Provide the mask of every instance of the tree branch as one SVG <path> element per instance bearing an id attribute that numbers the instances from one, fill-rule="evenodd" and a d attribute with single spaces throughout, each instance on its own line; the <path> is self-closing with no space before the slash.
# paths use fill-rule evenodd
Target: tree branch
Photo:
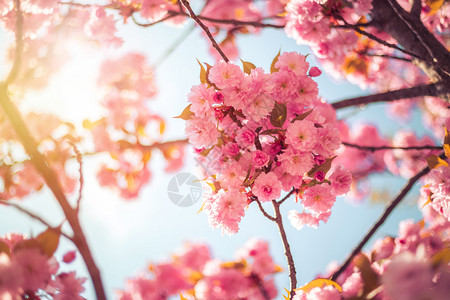
<path id="1" fill-rule="evenodd" d="M 5 85 L 9 85 L 15 80 L 18 75 L 20 69 L 22 57 L 23 47 L 23 16 L 20 5 L 20 0 L 15 0 L 16 23 L 15 26 L 15 40 L 16 45 L 14 58 L 13 65 L 8 76 L 6 80 Z"/>
<path id="2" fill-rule="evenodd" d="M 349 147 L 356 148 L 360 150 L 364 150 L 373 152 L 383 150 L 395 150 L 397 149 L 402 150 L 441 150 L 442 146 L 427 145 L 423 146 L 414 146 L 406 147 L 386 146 L 363 146 L 350 143 L 346 142 L 342 142 L 343 145 Z"/>
<path id="3" fill-rule="evenodd" d="M 98 300 L 105 300 L 106 298 L 99 270 L 96 265 L 80 224 L 75 210 L 70 205 L 64 194 L 58 179 L 53 171 L 48 164 L 44 156 L 38 151 L 37 144 L 27 127 L 18 109 L 9 98 L 6 84 L 0 84 L 0 105 L 3 109 L 13 128 L 31 159 L 33 163 L 54 195 L 62 209 L 74 233 L 73 240 L 84 260 L 92 280 Z"/>
<path id="4" fill-rule="evenodd" d="M 267 218 L 272 221 L 276 222 L 276 218 L 268 214 L 262 206 L 262 205 L 258 198 L 254 198 L 256 199 L 254 200 L 258 205 L 260 210 L 266 218 Z"/>
<path id="5" fill-rule="evenodd" d="M 392 212 L 397 206 L 404 198 L 418 180 L 429 172 L 431 170 L 427 167 L 426 167 L 409 180 L 402 190 L 386 209 L 377 222 L 373 226 L 350 255 L 341 267 L 332 275 L 331 280 L 336 281 L 336 280 L 348 266 L 356 255 L 360 252 L 365 245 L 373 235 L 385 221 Z M 440 155 L 443 157 L 443 154 Z"/>
<path id="6" fill-rule="evenodd" d="M 296 188 L 292 188 L 292 190 L 284 197 L 279 201 L 278 202 L 280 205 L 290 197 L 295 191 L 296 194 L 298 190 Z"/>
<path id="7" fill-rule="evenodd" d="M 229 60 L 215 40 L 207 26 L 205 26 L 201 20 L 195 14 L 187 0 L 180 0 L 182 4 L 189 12 L 190 17 L 200 26 L 207 35 L 211 42 L 213 46 L 221 56 L 225 62 L 229 62 Z"/>
<path id="8" fill-rule="evenodd" d="M 434 84 L 420 85 L 418 86 L 391 91 L 388 92 L 353 98 L 339 101 L 332 103 L 333 109 L 340 109 L 348 107 L 361 105 L 378 102 L 388 102 L 417 97 L 426 96 L 444 97 L 445 98 L 450 96 L 446 91 L 446 87 L 445 83 L 436 83 Z"/>
<path id="9" fill-rule="evenodd" d="M 45 220 L 39 216 L 30 211 L 15 203 L 8 201 L 0 199 L 0 204 L 13 207 L 20 211 L 21 212 L 29 216 L 29 217 L 38 221 L 42 224 L 49 228 L 53 228 L 51 229 L 56 230 L 58 229 L 52 226 Z M 73 242 L 73 238 L 61 230 L 58 232 L 69 240 Z"/>
<path id="10" fill-rule="evenodd" d="M 391 55 L 383 54 L 368 53 L 364 53 L 364 55 L 372 57 L 379 57 L 383 58 L 399 60 L 407 62 L 412 62 L 412 60 L 408 58 Z"/>
<path id="11" fill-rule="evenodd" d="M 275 213 L 275 222 L 277 223 L 283 243 L 285 251 L 285 257 L 286 255 L 289 270 L 290 286 L 290 294 L 291 300 L 295 294 L 295 290 L 297 285 L 296 272 L 295 266 L 289 243 L 288 244 L 286 233 L 284 228 L 281 214 L 280 209 L 280 204 L 276 200 L 272 200 L 273 205 Z"/>

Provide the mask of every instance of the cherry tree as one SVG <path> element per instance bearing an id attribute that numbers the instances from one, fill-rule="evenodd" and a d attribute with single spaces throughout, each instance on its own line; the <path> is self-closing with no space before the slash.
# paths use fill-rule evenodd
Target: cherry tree
<path id="1" fill-rule="evenodd" d="M 118 299 L 276 299 L 447 299 L 449 291 L 450 154 L 450 103 L 449 2 L 436 0 L 289 0 L 209 0 L 205 1 L 169 0 L 108 0 L 104 1 L 0 0 L 0 25 L 11 37 L 4 64 L 7 68 L 0 82 L 0 188 L 0 205 L 13 208 L 42 224 L 47 229 L 35 235 L 8 233 L 0 238 L 0 295 L 2 299 L 82 299 L 88 281 L 92 283 L 97 299 L 107 299 L 100 266 L 94 256 L 81 221 L 81 210 L 87 194 L 85 172 L 89 158 L 99 159 L 96 172 L 98 184 L 126 201 L 134 201 L 153 178 L 152 162 L 158 154 L 164 161 L 164 172 L 176 172 L 192 156 L 201 165 L 202 181 L 209 187 L 202 197 L 201 213 L 206 213 L 210 226 L 225 235 L 235 235 L 249 208 L 256 207 L 265 220 L 279 230 L 281 242 L 284 251 L 286 262 L 275 262 L 266 241 L 251 238 L 237 253 L 233 261 L 214 258 L 208 244 L 188 243 L 164 262 L 153 263 L 139 275 L 131 274 L 126 287 L 116 293 Z M 361 201 L 370 197 L 372 174 L 388 172 L 408 181 L 387 204 L 385 210 L 341 264 L 332 264 L 315 279 L 303 285 L 298 283 L 298 269 L 290 246 L 296 238 L 287 235 L 285 226 L 319 228 L 329 221 L 337 197 Z M 98 70 L 97 88 L 102 91 L 99 114 L 76 123 L 50 113 L 28 109 L 23 99 L 32 92 L 47 88 L 66 65 L 74 43 L 94 44 L 103 52 L 116 54 L 104 58 Z M 199 66 L 198 83 L 187 92 L 185 107 L 173 107 L 173 115 L 185 122 L 185 135 L 173 140 L 167 137 L 168 120 L 149 105 L 161 89 L 156 80 L 159 66 L 198 27 L 209 47 L 211 57 L 195 59 L 196 53 L 183 52 L 184 57 Z M 240 58 L 238 39 L 245 39 L 270 29 L 309 47 L 310 53 L 281 51 L 262 67 Z M 177 28 L 182 34 L 153 65 L 145 54 L 123 49 L 128 36 L 118 34 L 118 27 L 149 32 L 159 23 Z M 377 102 L 383 102 L 387 113 L 408 125 L 391 136 L 384 135 L 377 124 L 352 124 L 336 112 L 356 106 L 368 110 Z M 378 239 L 368 249 L 368 242 L 415 185 L 422 187 L 414 199 L 424 217 L 418 222 L 407 220 L 398 223 L 398 235 Z M 329 102 L 320 93 L 317 82 L 323 73 L 367 90 L 369 95 Z M 50 215 L 41 216 L 21 205 L 27 197 L 50 190 L 64 215 L 56 227 Z M 420 137 L 415 131 L 418 127 L 407 120 L 418 113 L 431 136 Z M 76 250 L 66 252 L 59 262 L 55 255 L 61 238 L 71 242 Z M 78 274 L 72 264 L 78 254 L 84 261 L 89 277 Z M 275 279 L 280 276 L 289 276 L 290 287 L 276 286 Z M 280 208 L 288 203 L 294 208 L 286 214 Z"/>

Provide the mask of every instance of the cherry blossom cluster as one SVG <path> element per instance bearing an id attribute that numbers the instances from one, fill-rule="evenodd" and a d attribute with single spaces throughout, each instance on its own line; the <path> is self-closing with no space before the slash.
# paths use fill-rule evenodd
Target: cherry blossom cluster
<path id="1" fill-rule="evenodd" d="M 238 250 L 236 254 L 236 260 L 230 261 L 223 261 L 212 258 L 209 247 L 204 244 L 187 244 L 179 251 L 173 255 L 170 261 L 150 265 L 151 274 L 143 273 L 135 278 L 129 280 L 125 291 L 119 291 L 118 299 L 122 300 L 139 299 L 146 299 L 150 300 L 165 299 L 171 296 L 181 295 L 181 299 L 193 300 L 216 299 L 275 299 L 277 295 L 277 290 L 274 282 L 273 275 L 281 271 L 280 267 L 273 262 L 267 242 L 261 240 L 253 239 L 247 242 L 243 248 Z"/>
<path id="2" fill-rule="evenodd" d="M 430 150 L 426 149 L 416 150 L 403 150 L 399 149 L 371 151 L 348 146 L 342 146 L 338 151 L 338 156 L 335 162 L 341 164 L 352 173 L 353 179 L 351 193 L 348 195 L 355 200 L 361 200 L 371 192 L 368 180 L 368 175 L 388 171 L 395 175 L 399 175 L 404 178 L 408 179 L 427 166 L 427 158 L 432 154 L 438 154 L 440 150 Z M 429 136 L 417 137 L 413 132 L 405 130 L 400 130 L 391 138 L 383 136 L 374 125 L 360 124 L 354 126 L 352 132 L 344 122 L 339 122 L 339 130 L 343 141 L 355 145 L 363 147 L 380 147 L 387 146 L 408 148 L 409 147 L 432 146 L 437 143 Z M 442 126 L 438 129 L 442 133 Z"/>
<path id="3" fill-rule="evenodd" d="M 303 55 L 293 52 L 280 54 L 274 60 L 271 74 L 265 74 L 263 69 L 254 67 L 251 63 L 244 62 L 244 73 L 238 66 L 231 63 L 220 62 L 202 72 L 202 84 L 193 87 L 188 97 L 191 103 L 180 116 L 186 119 L 186 133 L 191 144 L 195 147 L 200 164 L 204 166 L 212 181 L 213 192 L 205 198 L 204 210 L 208 215 L 212 226 L 221 228 L 223 232 L 231 234 L 238 232 L 238 223 L 245 213 L 245 207 L 254 200 L 266 202 L 280 198 L 282 191 L 288 192 L 295 189 L 302 199 L 301 203 L 305 211 L 301 213 L 293 211 L 288 214 L 293 225 L 299 229 L 304 225 L 317 226 L 320 220 L 326 222 L 329 216 L 337 195 L 345 194 L 350 189 L 351 177 L 349 172 L 338 166 L 329 171 L 336 151 L 340 146 L 340 138 L 334 110 L 318 98 L 317 85 L 311 77 L 319 75 L 320 71 L 315 67 L 310 68 Z"/>
<path id="4" fill-rule="evenodd" d="M 301 292 L 293 299 L 350 299 L 364 295 L 372 295 L 371 299 L 447 299 L 450 282 L 450 267 L 448 263 L 450 223 L 448 219 L 437 212 L 430 206 L 423 206 L 423 202 L 419 204 L 423 212 L 424 219 L 418 222 L 407 220 L 400 222 L 397 237 L 387 237 L 377 240 L 369 252 L 359 254 L 336 281 L 342 288 L 341 296 L 335 287 L 329 285 L 324 288 L 316 288 L 313 293 L 323 295 L 318 298 L 314 298 L 308 292 L 306 296 Z M 328 278 L 338 267 L 334 264 L 329 267 L 328 273 L 321 277 Z"/>
<path id="5" fill-rule="evenodd" d="M 353 25 L 370 21 L 369 13 L 372 7 L 372 0 L 359 0 L 355 1 L 337 0 L 320 1 L 316 0 L 292 0 L 286 6 L 286 23 L 285 30 L 288 36 L 292 37 L 300 44 L 309 45 L 328 72 L 339 78 L 345 78 L 363 87 L 369 86 L 380 90 L 390 88 L 400 88 L 420 82 L 424 82 L 426 77 L 418 71 L 418 69 L 408 62 L 397 60 L 390 60 L 378 55 L 397 55 L 398 51 L 380 44 L 363 35 L 358 34 L 352 28 L 343 28 L 338 26 Z M 422 20 L 427 27 L 445 42 L 446 37 L 443 33 L 448 28 L 449 18 L 445 12 L 448 7 L 448 3 L 433 4 L 428 1 L 423 1 L 423 7 Z M 388 34 L 379 31 L 372 26 L 366 26 L 364 30 L 392 44 L 397 44 Z M 411 7 L 409 1 L 399 1 L 408 11 Z M 399 73 L 398 70 L 405 70 Z"/>
<path id="6" fill-rule="evenodd" d="M 47 299 L 51 296 L 54 300 L 66 300 L 68 299 L 79 300 L 85 299 L 80 295 L 84 290 L 83 283 L 87 280 L 84 278 L 77 277 L 75 272 L 58 272 L 59 265 L 53 253 L 57 246 L 54 241 L 49 231 L 43 233 L 35 238 L 27 238 L 18 234 L 9 234 L 4 237 L 0 237 L 0 298 L 13 300 L 20 299 Z M 71 263 L 75 258 L 74 252 L 68 252 L 63 258 L 64 263 Z"/>
<path id="7" fill-rule="evenodd" d="M 106 186 L 117 189 L 122 197 L 128 199 L 135 198 L 144 184 L 149 182 L 151 175 L 148 165 L 153 149 L 158 148 L 163 154 L 167 162 L 166 171 L 174 171 L 181 166 L 184 155 L 183 148 L 176 144 L 159 144 L 165 129 L 165 123 L 161 116 L 152 113 L 148 106 L 148 100 L 155 96 L 156 92 L 152 69 L 148 66 L 144 56 L 136 53 L 129 53 L 119 58 L 107 60 L 101 66 L 98 83 L 105 88 L 106 93 L 102 103 L 108 112 L 106 116 L 93 122 L 85 120 L 84 125 L 92 134 L 96 152 L 107 152 L 111 155 L 109 161 L 101 166 L 98 175 L 100 184 Z"/>
<path id="8" fill-rule="evenodd" d="M 73 192 L 77 183 L 77 175 L 66 172 L 66 168 L 74 155 L 73 148 L 73 143 L 76 143 L 74 128 L 53 115 L 44 113 L 30 113 L 25 116 L 26 123 L 29 127 L 31 132 L 37 143 L 40 151 L 47 157 L 47 161 L 57 175 L 64 191 L 67 193 Z M 0 119 L 3 119 L 0 125 L 0 199 L 7 200 L 13 198 L 20 199 L 33 192 L 38 191 L 42 188 L 44 184 L 43 180 L 23 148 L 14 132 L 8 120 L 0 112 Z"/>
<path id="9" fill-rule="evenodd" d="M 429 206 L 438 214 L 442 216 L 450 223 L 450 168 L 448 162 L 446 162 L 430 171 L 430 172 L 425 178 L 425 184 L 421 190 L 421 198 L 424 206 Z"/>

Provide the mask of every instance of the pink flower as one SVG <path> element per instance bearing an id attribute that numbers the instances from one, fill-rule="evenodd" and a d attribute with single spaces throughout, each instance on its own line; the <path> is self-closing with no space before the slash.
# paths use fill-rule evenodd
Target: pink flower
<path id="1" fill-rule="evenodd" d="M 327 124 L 321 128 L 316 129 L 318 133 L 317 140 L 317 144 L 314 150 L 318 153 L 324 155 L 322 156 L 328 157 L 332 156 L 335 152 L 340 147 L 341 143 L 340 135 L 338 130 L 333 124 Z"/>
<path id="2" fill-rule="evenodd" d="M 404 300 L 427 298 L 426 296 L 429 292 L 432 285 L 433 273 L 430 264 L 424 261 L 418 252 L 415 256 L 412 252 L 405 251 L 395 256 L 387 267 L 381 279 L 386 294 L 393 299 Z"/>
<path id="3" fill-rule="evenodd" d="M 325 183 L 321 185 L 316 185 L 309 188 L 304 192 L 302 201 L 302 205 L 307 209 L 319 214 L 325 212 L 329 211 L 334 204 L 336 199 L 335 199 L 328 186 L 327 188 Z"/>
<path id="4" fill-rule="evenodd" d="M 265 202 L 269 201 L 274 200 L 280 197 L 281 193 L 282 185 L 274 173 L 271 172 L 267 174 L 262 172 L 255 181 L 254 185 L 252 188 L 252 192 L 258 197 L 261 202 Z"/>
<path id="5" fill-rule="evenodd" d="M 122 45 L 123 41 L 122 39 L 115 36 L 116 30 L 115 23 L 114 19 L 112 15 L 107 15 L 103 7 L 99 7 L 92 10 L 90 20 L 86 23 L 85 28 L 86 33 L 92 38 L 96 39 L 101 42 L 108 44 L 114 47 L 118 47 Z"/>
<path id="6" fill-rule="evenodd" d="M 306 57 L 297 53 L 298 52 L 283 52 L 278 58 L 278 60 L 274 67 L 281 69 L 282 70 L 289 70 L 296 74 L 297 75 L 305 75 L 309 67 L 309 63 L 306 62 Z"/>
<path id="7" fill-rule="evenodd" d="M 70 263 L 74 261 L 76 257 L 76 252 L 74 251 L 70 251 L 68 252 L 64 255 L 62 260 L 66 263 Z"/>
<path id="8" fill-rule="evenodd" d="M 242 169 L 241 165 L 237 162 L 231 159 L 230 158 L 222 168 L 222 169 L 217 178 L 223 188 L 230 188 L 239 189 L 242 185 L 246 175 L 247 171 Z"/>
<path id="9" fill-rule="evenodd" d="M 240 146 L 245 147 L 249 147 L 247 146 L 253 145 L 256 137 L 256 133 L 252 130 L 245 127 L 238 131 L 238 133 L 236 139 Z"/>
<path id="10" fill-rule="evenodd" d="M 317 137 L 317 130 L 312 122 L 305 120 L 301 121 L 292 122 L 287 129 L 286 136 L 286 142 L 293 147 L 301 152 L 305 152 L 313 150 L 314 146 L 316 145 Z"/>
<path id="11" fill-rule="evenodd" d="M 313 155 L 309 152 L 300 152 L 295 150 L 290 146 L 284 153 L 278 156 L 279 161 L 282 163 L 282 167 L 289 173 L 292 175 L 298 175 L 303 176 L 305 172 L 309 171 L 313 166 Z"/>
<path id="12" fill-rule="evenodd" d="M 76 278 L 76 272 L 70 272 L 68 273 L 62 273 L 57 276 L 54 284 L 55 288 L 59 291 L 54 297 L 55 300 L 64 300 L 68 299 L 73 300 L 81 300 L 86 299 L 79 295 L 86 289 L 81 285 L 88 279 L 84 278 Z"/>
<path id="13" fill-rule="evenodd" d="M 203 147 L 208 148 L 218 142 L 219 131 L 218 133 L 215 123 L 209 120 L 199 119 L 191 119 L 186 122 L 186 128 L 185 130 L 189 140 L 190 144 L 197 148 L 201 148 Z"/>
<path id="14" fill-rule="evenodd" d="M 302 229 L 305 225 L 314 228 L 318 228 L 319 224 L 320 221 L 327 222 L 329 217 L 331 213 L 331 211 L 326 212 L 317 214 L 311 214 L 306 212 L 300 213 L 294 210 L 290 210 L 288 214 L 288 218 L 290 221 L 292 226 L 298 230 Z"/>
<path id="15" fill-rule="evenodd" d="M 193 270 L 201 271 L 208 260 L 209 261 L 211 259 L 210 248 L 205 244 L 198 244 L 186 243 L 182 249 L 176 255 L 176 260 L 180 262 L 182 266 Z"/>
<path id="16" fill-rule="evenodd" d="M 352 181 L 352 176 L 350 172 L 342 167 L 341 165 L 338 165 L 333 171 L 330 177 L 329 178 L 333 192 L 336 195 L 342 195 L 348 193 L 350 190 L 351 185 Z"/>
<path id="17" fill-rule="evenodd" d="M 211 105 L 213 102 L 215 93 L 213 88 L 208 88 L 206 84 L 200 84 L 202 85 L 193 86 L 190 93 L 188 95 L 188 99 L 191 103 L 190 111 L 194 113 L 197 117 L 203 117 L 206 115 L 211 115 L 213 112 Z"/>
<path id="18" fill-rule="evenodd" d="M 255 163 L 256 167 L 262 167 L 267 165 L 269 161 L 269 157 L 265 152 L 260 150 L 255 150 L 257 151 L 253 152 L 253 162 Z"/>
<path id="19" fill-rule="evenodd" d="M 25 248 L 15 252 L 13 257 L 13 261 L 17 269 L 21 270 L 22 275 L 24 280 L 22 287 L 25 290 L 29 290 L 34 291 L 40 289 L 45 289 L 51 278 L 52 270 L 50 269 L 50 265 L 48 261 L 48 257 L 44 254 L 37 248 Z"/>
<path id="20" fill-rule="evenodd" d="M 245 213 L 244 209 L 247 205 L 247 198 L 245 194 L 240 193 L 240 191 L 235 189 L 230 189 L 226 191 L 221 190 L 215 195 L 211 196 L 204 208 L 204 210 L 208 213 L 210 224 L 214 227 L 221 227 L 222 233 L 231 234 L 235 234 L 239 228 L 238 224 Z"/>
<path id="21" fill-rule="evenodd" d="M 222 148 L 222 152 L 227 155 L 231 157 L 236 155 L 240 153 L 240 149 L 237 143 L 233 143 L 229 142 L 231 143 L 226 143 Z"/>
<path id="22" fill-rule="evenodd" d="M 238 86 L 243 82 L 244 76 L 243 72 L 240 67 L 236 65 L 231 63 L 227 63 L 220 61 L 213 66 L 210 70 L 209 75 L 209 80 L 214 83 L 217 87 L 221 89 L 233 87 Z"/>

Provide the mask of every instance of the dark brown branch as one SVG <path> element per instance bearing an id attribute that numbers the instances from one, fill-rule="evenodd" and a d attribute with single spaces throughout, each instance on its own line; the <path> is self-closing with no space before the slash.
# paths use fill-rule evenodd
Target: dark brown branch
<path id="1" fill-rule="evenodd" d="M 279 29 L 284 28 L 284 25 L 270 24 L 266 23 L 262 23 L 259 21 L 243 21 L 232 19 L 217 19 L 203 16 L 199 15 L 198 18 L 202 20 L 220 24 L 230 24 L 236 26 L 250 26 L 258 28 L 274 28 Z"/>
<path id="2" fill-rule="evenodd" d="M 415 17 L 419 20 L 420 20 L 420 16 L 422 8 L 421 0 L 413 0 L 412 9 L 411 7 L 410 14 Z"/>
<path id="3" fill-rule="evenodd" d="M 448 97 L 445 91 L 446 87 L 444 83 L 437 83 L 435 84 L 421 85 L 409 88 L 406 88 L 388 92 L 359 97 L 338 101 L 331 104 L 335 110 L 340 109 L 348 107 L 361 105 L 378 102 L 388 102 L 417 97 L 427 96 L 444 97 Z"/>
<path id="4" fill-rule="evenodd" d="M 402 150 L 442 150 L 442 146 L 427 145 L 423 146 L 415 146 L 405 147 L 385 146 L 377 146 L 379 147 L 373 146 L 363 146 L 345 142 L 341 142 L 344 146 L 356 148 L 360 150 L 364 150 L 373 152 L 383 150 L 397 150 L 395 149 Z"/>
<path id="5" fill-rule="evenodd" d="M 393 10 L 403 22 L 415 36 L 426 50 L 428 54 L 432 59 L 433 63 L 434 63 L 438 62 L 433 53 L 433 52 L 429 46 L 423 39 L 419 33 L 415 29 L 407 19 L 403 17 L 403 13 L 405 12 L 396 1 L 395 4 L 393 0 L 388 0 L 389 3 Z M 421 22 L 419 18 L 419 20 L 415 20 L 416 23 L 418 21 Z M 417 7 L 416 3 L 413 4 Z M 414 7 L 412 8 L 416 9 L 418 8 Z M 421 6 L 419 3 L 420 7 L 421 10 Z M 414 0 L 414 2 L 418 1 Z M 419 11 L 420 14 L 420 9 Z"/>
<path id="6" fill-rule="evenodd" d="M 20 0 L 15 0 L 16 23 L 15 26 L 15 51 L 13 65 L 7 78 L 5 84 L 8 85 L 12 83 L 15 80 L 19 73 L 22 59 L 23 45 L 23 16 L 20 5 Z"/>
<path id="7" fill-rule="evenodd" d="M 66 218 L 74 233 L 73 240 L 84 260 L 94 286 L 96 294 L 98 300 L 105 300 L 106 298 L 99 270 L 93 258 L 79 221 L 76 211 L 72 208 L 64 194 L 59 181 L 54 172 L 50 167 L 44 156 L 38 151 L 37 144 L 27 127 L 20 112 L 8 96 L 7 86 L 4 84 L 0 84 L 0 105 L 8 118 L 15 132 L 19 138 L 35 167 L 39 172 L 47 185 L 54 195 L 62 209 Z"/>
<path id="8" fill-rule="evenodd" d="M 373 226 L 350 255 L 341 267 L 332 275 L 331 280 L 335 281 L 341 274 L 349 265 L 355 256 L 358 254 L 373 235 L 385 221 L 397 206 L 402 201 L 413 186 L 420 178 L 427 174 L 431 170 L 427 167 L 426 167 L 409 180 L 402 190 L 386 209 L 377 222 Z"/>
<path id="9" fill-rule="evenodd" d="M 268 214 L 263 207 L 260 201 L 256 198 L 254 201 L 257 203 L 260 210 L 266 218 L 267 218 L 272 221 L 276 222 L 276 218 Z"/>
<path id="10" fill-rule="evenodd" d="M 285 251 L 285 257 L 286 255 L 289 270 L 290 286 L 290 294 L 291 300 L 295 294 L 294 288 L 295 290 L 297 285 L 296 271 L 294 262 L 293 258 L 287 238 L 286 233 L 284 228 L 281 214 L 280 209 L 280 204 L 276 200 L 272 200 L 273 205 L 275 213 L 275 222 L 277 223 L 283 243 Z"/>
<path id="11" fill-rule="evenodd" d="M 221 56 L 225 62 L 229 62 L 229 60 L 215 40 L 207 26 L 204 25 L 202 21 L 198 18 L 192 9 L 188 1 L 186 0 L 180 0 L 182 4 L 189 12 L 190 17 L 200 26 L 207 35 L 211 42 L 213 46 Z"/>
<path id="12" fill-rule="evenodd" d="M 51 228 L 55 230 L 57 230 L 58 229 L 52 226 L 45 220 L 39 216 L 30 211 L 15 203 L 9 202 L 11 201 L 1 200 L 0 198 L 0 204 L 13 207 L 20 211 L 21 212 L 29 216 L 29 217 L 38 221 L 42 224 L 49 228 Z M 68 240 L 73 241 L 73 238 L 59 229 L 59 233 L 68 239 Z"/>

